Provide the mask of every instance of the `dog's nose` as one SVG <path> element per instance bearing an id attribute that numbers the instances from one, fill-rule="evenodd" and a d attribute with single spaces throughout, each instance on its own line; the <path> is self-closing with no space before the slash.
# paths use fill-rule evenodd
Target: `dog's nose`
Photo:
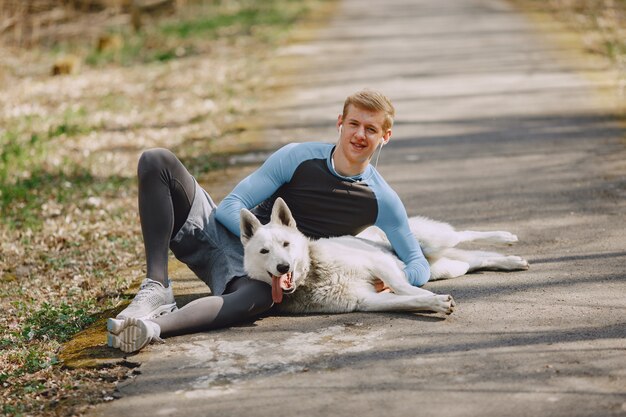
<path id="1" fill-rule="evenodd" d="M 279 273 L 280 272 L 282 274 L 289 272 L 290 266 L 289 264 L 278 264 L 276 267 Z"/>

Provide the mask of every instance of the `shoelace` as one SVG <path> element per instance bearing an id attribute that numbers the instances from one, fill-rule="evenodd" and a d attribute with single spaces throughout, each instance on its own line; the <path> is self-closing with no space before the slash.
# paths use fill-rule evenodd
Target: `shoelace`
<path id="1" fill-rule="evenodd" d="M 143 284 L 140 288 L 139 292 L 133 300 L 133 302 L 139 302 L 148 297 L 153 292 L 157 291 L 158 284 L 157 283 L 149 282 L 150 283 Z"/>

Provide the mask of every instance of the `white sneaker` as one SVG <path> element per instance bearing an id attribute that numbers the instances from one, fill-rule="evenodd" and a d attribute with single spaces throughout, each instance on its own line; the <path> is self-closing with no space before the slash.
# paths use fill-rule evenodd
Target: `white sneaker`
<path id="1" fill-rule="evenodd" d="M 152 321 L 133 318 L 128 318 L 121 320 L 109 318 L 107 324 L 107 345 L 110 347 L 118 348 L 127 353 L 137 352 L 151 342 L 155 342 L 164 343 L 160 336 L 160 327 Z"/>
<path id="2" fill-rule="evenodd" d="M 115 317 L 118 319 L 132 318 L 143 319 L 148 319 L 155 318 L 161 315 L 169 313 L 177 309 L 173 294 L 171 281 L 168 281 L 168 286 L 166 289 L 160 282 L 147 278 L 143 280 L 138 292 L 128 307 L 121 312 Z"/>

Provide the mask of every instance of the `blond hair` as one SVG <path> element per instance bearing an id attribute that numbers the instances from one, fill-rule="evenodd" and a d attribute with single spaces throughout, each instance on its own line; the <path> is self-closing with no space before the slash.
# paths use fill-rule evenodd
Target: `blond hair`
<path id="1" fill-rule="evenodd" d="M 379 92 L 365 89 L 357 92 L 347 97 L 344 103 L 342 119 L 346 119 L 350 104 L 358 108 L 370 111 L 380 111 L 384 112 L 385 118 L 382 128 L 385 132 L 392 127 L 395 114 L 395 110 L 390 100 L 386 96 Z"/>

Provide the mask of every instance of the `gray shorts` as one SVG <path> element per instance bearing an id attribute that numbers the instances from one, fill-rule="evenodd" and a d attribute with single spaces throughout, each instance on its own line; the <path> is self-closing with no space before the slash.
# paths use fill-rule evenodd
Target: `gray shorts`
<path id="1" fill-rule="evenodd" d="M 181 228 L 170 242 L 170 248 L 178 260 L 184 263 L 202 280 L 209 286 L 213 295 L 219 295 L 223 294 L 228 283 L 235 277 L 247 276 L 243 266 L 243 247 L 239 237 L 234 235 L 214 218 L 216 205 L 208 194 L 196 181 L 196 190 L 188 218 Z"/>

